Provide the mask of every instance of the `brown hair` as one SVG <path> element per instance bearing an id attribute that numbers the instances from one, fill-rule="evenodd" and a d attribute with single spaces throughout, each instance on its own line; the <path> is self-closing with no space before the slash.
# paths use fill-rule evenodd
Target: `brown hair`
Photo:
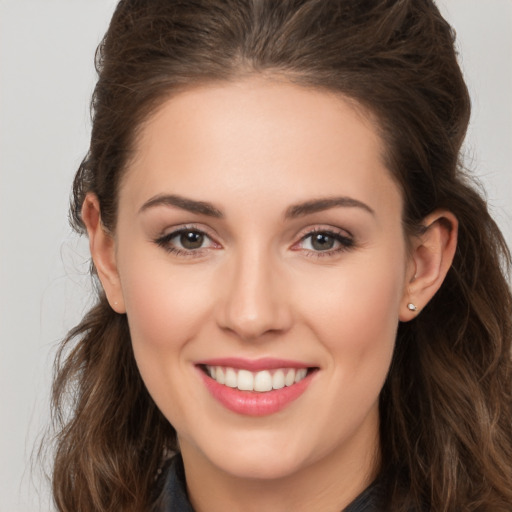
<path id="1" fill-rule="evenodd" d="M 460 150 L 469 119 L 470 99 L 454 51 L 454 33 L 431 0 L 121 0 L 98 51 L 96 63 L 99 76 L 92 102 L 93 126 L 90 148 L 75 177 L 71 213 L 73 227 L 84 232 L 80 212 L 86 192 L 95 192 L 100 202 L 102 221 L 107 228 L 115 231 L 117 187 L 143 121 L 175 91 L 205 82 L 234 80 L 250 74 L 278 75 L 301 85 L 338 92 L 366 107 L 377 119 L 387 150 L 387 165 L 402 188 L 405 204 L 403 218 L 405 233 L 414 233 L 423 218 L 437 208 L 446 208 L 455 214 L 460 224 L 458 246 L 453 265 L 439 292 L 414 321 L 400 325 L 393 362 L 380 401 L 383 465 L 381 470 L 388 494 L 385 509 L 398 512 L 418 508 L 442 512 L 477 511 L 510 511 L 512 500 L 512 376 L 511 372 L 512 300 L 505 276 L 511 257 L 499 230 L 488 213 L 485 201 L 470 183 L 460 161 Z M 156 407 L 141 381 L 133 356 L 126 316 L 114 313 L 99 288 L 97 304 L 64 341 L 56 364 L 53 403 L 58 429 L 53 479 L 55 503 L 60 511 L 139 511 L 151 508 L 154 480 L 164 447 L 176 449 L 176 433 Z"/>

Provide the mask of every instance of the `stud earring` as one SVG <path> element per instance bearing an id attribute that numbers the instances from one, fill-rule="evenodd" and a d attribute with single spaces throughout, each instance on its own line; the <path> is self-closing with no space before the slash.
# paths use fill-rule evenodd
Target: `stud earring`
<path id="1" fill-rule="evenodd" d="M 412 303 L 408 303 L 407 306 L 407 308 L 411 311 L 417 311 L 417 306 Z"/>

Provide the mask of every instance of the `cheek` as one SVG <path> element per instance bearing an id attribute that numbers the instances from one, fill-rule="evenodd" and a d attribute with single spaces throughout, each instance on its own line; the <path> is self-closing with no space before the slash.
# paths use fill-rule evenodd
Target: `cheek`
<path id="1" fill-rule="evenodd" d="M 141 258 L 134 257 L 122 267 L 122 273 L 123 293 L 132 336 L 134 343 L 142 343 L 156 350 L 168 349 L 170 345 L 176 345 L 191 337 L 205 311 L 208 306 L 207 301 L 209 296 L 206 292 L 204 276 L 200 273 L 177 269 L 173 269 L 164 258 L 155 258 L 146 265 L 142 265 Z"/>
<path id="2" fill-rule="evenodd" d="M 316 337 L 325 345 L 333 360 L 333 364 L 344 373 L 344 378 L 350 375 L 360 380 L 362 374 L 372 380 L 372 374 L 378 379 L 383 379 L 387 373 L 394 346 L 399 318 L 399 310 L 404 284 L 404 264 L 400 261 L 396 262 L 397 252 L 393 251 L 389 255 L 383 254 L 379 258 L 357 259 L 357 264 L 348 265 L 334 277 L 325 275 L 324 281 L 318 279 L 305 289 L 298 300 L 308 304 L 307 312 L 308 318 L 316 333 Z"/>
<path id="3" fill-rule="evenodd" d="M 180 389 L 183 376 L 187 376 L 191 370 L 189 351 L 202 326 L 210 308 L 208 288 L 205 284 L 205 277 L 186 270 L 173 269 L 166 260 L 166 254 L 162 258 L 148 259 L 144 265 L 142 252 L 138 257 L 134 253 L 130 260 L 123 262 L 121 275 L 127 315 L 135 359 L 142 378 L 150 394 L 169 421 L 177 428 L 182 424 L 187 409 L 186 404 L 190 398 L 189 393 L 184 397 L 181 392 L 175 391 Z"/>
<path id="4" fill-rule="evenodd" d="M 374 425 L 378 420 L 378 399 L 388 373 L 394 349 L 398 322 L 398 314 L 401 292 L 401 275 L 399 270 L 391 266 L 387 272 L 381 272 L 374 268 L 354 269 L 346 274 L 340 275 L 339 282 L 323 300 L 310 296 L 309 303 L 315 319 L 309 323 L 314 326 L 315 336 L 322 344 L 328 357 L 327 370 L 331 383 L 325 397 L 325 406 L 319 410 L 319 417 L 322 417 L 326 432 L 330 432 L 335 438 L 340 430 L 348 437 L 354 435 L 365 426 Z"/>
<path id="5" fill-rule="evenodd" d="M 175 391 L 180 389 L 183 376 L 190 376 L 191 368 L 190 348 L 194 346 L 194 342 L 200 329 L 205 325 L 205 318 L 211 308 L 209 302 L 211 295 L 204 281 L 204 276 L 195 276 L 189 271 L 172 269 L 164 257 L 149 261 L 147 265 L 142 264 L 141 258 L 133 257 L 124 266 L 123 291 L 135 360 L 142 378 L 150 394 L 164 414 L 176 428 L 180 426 L 186 405 L 186 401 L 180 392 Z M 203 281 L 202 286 L 196 281 Z"/>

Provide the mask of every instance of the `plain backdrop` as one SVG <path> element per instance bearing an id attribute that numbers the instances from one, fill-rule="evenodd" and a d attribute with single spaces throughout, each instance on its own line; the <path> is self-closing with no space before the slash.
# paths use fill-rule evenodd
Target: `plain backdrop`
<path id="1" fill-rule="evenodd" d="M 89 130 L 89 101 L 95 80 L 93 57 L 96 46 L 105 30 L 116 2 L 112 0 L 0 0 L 0 386 L 0 512 L 52 511 L 47 485 L 37 465 L 32 468 L 32 451 L 49 420 L 48 403 L 51 369 L 56 346 L 70 328 L 76 324 L 90 304 L 87 243 L 73 234 L 67 224 L 67 208 L 72 177 L 87 149 Z M 512 0 L 443 0 L 440 6 L 457 31 L 462 65 L 473 99 L 473 116 L 466 144 L 467 164 L 478 174 L 487 191 L 489 204 L 510 245 L 512 240 Z"/>

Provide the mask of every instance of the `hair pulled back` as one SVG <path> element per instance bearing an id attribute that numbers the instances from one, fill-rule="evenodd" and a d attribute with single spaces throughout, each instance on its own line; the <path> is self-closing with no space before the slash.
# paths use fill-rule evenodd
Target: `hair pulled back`
<path id="1" fill-rule="evenodd" d="M 141 126 L 158 106 L 182 89 L 216 81 L 231 81 L 255 74 L 277 76 L 301 85 L 337 92 L 363 106 L 376 119 L 385 144 L 387 166 L 402 189 L 404 200 L 403 224 L 405 234 L 417 233 L 422 219 L 438 207 L 452 211 L 459 220 L 458 247 L 453 264 L 441 289 L 415 320 L 400 325 L 392 364 L 380 400 L 383 473 L 389 492 L 388 511 L 400 512 L 422 507 L 438 512 L 483 511 L 510 512 L 512 501 L 512 374 L 511 370 L 512 300 L 505 276 L 511 257 L 482 197 L 470 183 L 462 167 L 460 151 L 469 119 L 470 100 L 454 51 L 454 33 L 431 0 L 121 0 L 99 49 L 95 60 L 99 77 L 92 100 L 93 124 L 90 148 L 75 177 L 70 221 L 80 233 L 85 230 L 79 213 L 86 193 L 93 192 L 99 197 L 103 225 L 115 232 L 118 187 Z M 53 479 L 55 501 L 59 511 L 139 511 L 151 508 L 155 476 L 165 448 L 176 449 L 176 432 L 157 409 L 142 383 L 133 356 L 126 316 L 113 312 L 100 289 L 97 304 L 63 342 L 57 361 L 53 395 L 55 415 L 59 428 Z"/>

